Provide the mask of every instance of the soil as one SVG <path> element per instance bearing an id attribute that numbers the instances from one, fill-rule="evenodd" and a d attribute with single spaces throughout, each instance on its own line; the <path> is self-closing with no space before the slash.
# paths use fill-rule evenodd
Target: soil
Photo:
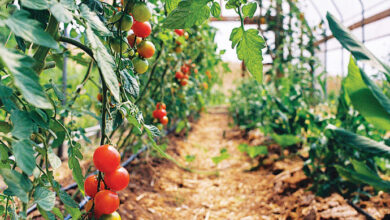
<path id="1" fill-rule="evenodd" d="M 307 190 L 310 183 L 302 171 L 303 162 L 298 158 L 291 158 L 274 162 L 255 171 L 247 172 L 256 162 L 239 151 L 237 147 L 240 143 L 248 143 L 248 139 L 265 140 L 259 132 L 254 132 L 244 139 L 240 131 L 229 127 L 229 120 L 226 107 L 214 107 L 202 115 L 199 121 L 195 122 L 187 138 L 170 136 L 169 141 L 168 153 L 181 163 L 191 167 L 197 172 L 188 172 L 163 159 L 145 159 L 138 161 L 130 171 L 132 178 L 131 183 L 128 188 L 120 193 L 121 205 L 119 211 L 123 219 L 239 219 L 243 220 L 268 219 L 365 219 L 338 194 L 334 194 L 327 198 L 316 197 L 313 193 Z M 390 198 L 388 194 L 381 193 L 367 202 L 359 204 L 367 212 L 376 219 L 381 219 L 390 213 Z M 220 150 L 226 148 L 230 157 L 216 165 L 211 158 L 220 155 Z M 187 155 L 195 156 L 195 160 L 189 163 L 185 160 Z"/>

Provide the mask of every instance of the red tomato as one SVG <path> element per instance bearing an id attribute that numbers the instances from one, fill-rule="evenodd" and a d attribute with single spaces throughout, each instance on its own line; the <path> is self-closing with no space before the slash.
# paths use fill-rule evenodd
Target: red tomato
<path id="1" fill-rule="evenodd" d="M 91 211 L 90 210 L 92 209 L 93 204 L 93 200 L 89 200 L 86 204 L 85 206 L 85 210 L 87 213 Z"/>
<path id="2" fill-rule="evenodd" d="M 161 124 L 166 125 L 168 124 L 169 120 L 167 116 L 165 116 L 161 118 L 160 121 Z"/>
<path id="3" fill-rule="evenodd" d="M 113 192 L 109 190 L 104 190 L 99 192 L 98 192 L 95 197 L 95 209 L 97 213 L 104 214 L 110 214 L 117 210 L 119 208 L 120 202 L 119 198 L 117 194 L 118 193 Z"/>
<path id="4" fill-rule="evenodd" d="M 121 167 L 110 173 L 106 173 L 104 177 L 104 180 L 106 184 L 111 190 L 115 191 L 119 191 L 125 188 L 126 188 L 129 183 L 130 179 L 130 176 L 126 169 L 122 167 Z"/>
<path id="5" fill-rule="evenodd" d="M 153 56 L 155 52 L 155 47 L 153 43 L 149 41 L 144 41 L 139 45 L 137 50 L 140 56 L 144 58 L 149 58 Z"/>
<path id="6" fill-rule="evenodd" d="M 99 102 L 103 102 L 102 101 L 103 98 L 101 93 L 98 93 L 97 98 Z"/>
<path id="7" fill-rule="evenodd" d="M 194 69 L 194 73 L 197 74 L 198 73 L 198 69 Z"/>
<path id="8" fill-rule="evenodd" d="M 184 34 L 184 30 L 182 29 L 175 29 L 175 33 L 180 36 L 183 36 Z"/>
<path id="9" fill-rule="evenodd" d="M 98 180 L 97 175 L 94 175 L 87 177 L 84 183 L 84 188 L 86 195 L 90 196 L 90 197 L 94 198 L 97 192 L 98 184 Z M 103 181 L 101 181 L 100 186 L 100 190 L 104 190 L 105 187 Z"/>
<path id="10" fill-rule="evenodd" d="M 178 79 L 182 79 L 184 76 L 185 75 L 181 72 L 176 72 L 175 77 Z"/>
<path id="11" fill-rule="evenodd" d="M 157 109 L 153 111 L 153 118 L 156 118 L 157 120 L 158 116 L 158 110 Z"/>
<path id="12" fill-rule="evenodd" d="M 181 86 L 184 86 L 188 84 L 188 80 L 184 79 L 180 82 Z"/>
<path id="13" fill-rule="evenodd" d="M 188 75 L 184 75 L 183 78 L 188 80 L 189 78 L 189 76 Z"/>
<path id="14" fill-rule="evenodd" d="M 138 37 L 144 38 L 148 37 L 151 33 L 151 26 L 149 22 L 141 22 L 135 21 L 132 27 L 133 30 L 135 35 Z"/>
<path id="15" fill-rule="evenodd" d="M 184 65 L 181 67 L 181 71 L 185 74 L 189 73 L 190 69 L 188 66 Z"/>
<path id="16" fill-rule="evenodd" d="M 135 40 L 137 45 L 141 43 L 142 41 L 142 39 L 138 37 L 137 36 L 137 39 L 135 34 L 132 34 L 127 37 L 128 42 L 132 48 L 133 47 L 134 47 Z M 134 39 L 136 38 L 136 40 Z"/>
<path id="17" fill-rule="evenodd" d="M 156 109 L 166 109 L 166 104 L 164 103 L 160 103 L 160 102 L 156 104 Z"/>
<path id="18" fill-rule="evenodd" d="M 156 118 L 160 119 L 167 115 L 167 113 L 165 109 L 158 109 L 156 113 Z"/>
<path id="19" fill-rule="evenodd" d="M 99 147 L 95 150 L 93 157 L 94 164 L 97 169 L 102 172 L 107 173 L 112 172 L 118 168 L 120 164 L 120 155 L 118 151 L 112 146 L 108 145 L 104 145 Z"/>

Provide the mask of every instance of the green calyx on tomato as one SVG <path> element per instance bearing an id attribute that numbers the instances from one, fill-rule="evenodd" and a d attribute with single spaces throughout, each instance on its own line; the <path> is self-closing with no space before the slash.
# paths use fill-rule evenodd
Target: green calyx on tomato
<path id="1" fill-rule="evenodd" d="M 110 41 L 112 50 L 117 53 L 123 53 L 128 49 L 128 45 L 125 39 L 121 40 L 120 38 L 112 38 Z"/>
<path id="2" fill-rule="evenodd" d="M 145 22 L 147 21 L 151 18 L 152 14 L 151 9 L 145 4 L 147 3 L 139 2 L 135 4 L 132 11 L 132 14 L 135 20 L 141 22 Z"/>
<path id="3" fill-rule="evenodd" d="M 149 64 L 147 60 L 136 57 L 132 60 L 134 68 L 134 69 L 138 74 L 142 74 L 146 72 L 148 70 Z"/>

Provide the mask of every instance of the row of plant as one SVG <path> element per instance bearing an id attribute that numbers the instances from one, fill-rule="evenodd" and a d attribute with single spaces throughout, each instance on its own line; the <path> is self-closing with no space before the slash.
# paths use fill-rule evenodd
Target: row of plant
<path id="1" fill-rule="evenodd" d="M 333 192 L 337 192 L 356 201 L 362 196 L 378 190 L 390 192 L 389 183 L 380 177 L 388 173 L 389 155 L 390 149 L 387 134 L 390 130 L 389 117 L 390 109 L 388 92 L 389 84 L 389 67 L 379 60 L 338 21 L 332 15 L 328 14 L 327 19 L 332 32 L 338 41 L 352 54 L 348 67 L 348 76 L 342 80 L 341 90 L 334 92 L 336 96 L 328 96 L 325 85 L 326 78 L 321 74 L 315 77 L 307 61 L 311 60 L 315 61 L 315 57 L 307 57 L 302 53 L 294 59 L 301 60 L 295 64 L 275 59 L 271 69 L 268 73 L 270 81 L 260 84 L 250 79 L 244 80 L 230 99 L 231 105 L 229 109 L 235 124 L 248 131 L 258 128 L 270 137 L 284 149 L 288 149 L 290 153 L 298 153 L 304 161 L 304 170 L 307 176 L 312 180 L 311 189 L 321 196 L 326 196 Z M 379 78 L 372 79 L 356 64 L 367 63 L 378 70 Z M 294 47 L 294 43 L 284 41 L 282 47 Z M 311 32 L 303 32 L 310 40 Z M 373 188 L 365 188 L 368 184 Z"/>
<path id="2" fill-rule="evenodd" d="M 117 192 L 128 182 L 128 172 L 119 166 L 120 155 L 126 155 L 147 144 L 160 155 L 173 160 L 155 141 L 161 134 L 174 129 L 177 133 L 188 129 L 190 120 L 195 119 L 204 108 L 212 94 L 210 88 L 220 80 L 214 69 L 221 61 L 214 40 L 216 30 L 204 22 L 211 16 L 219 17 L 221 7 L 217 1 L 182 0 L 148 1 L 131 0 L 107 2 L 88 0 L 80 2 L 72 1 L 25 0 L 21 1 L 6 0 L 0 3 L 0 38 L 2 43 L 0 47 L 0 156 L 0 174 L 8 188 L 0 194 L 0 216 L 13 219 L 27 219 L 29 207 L 35 205 L 44 219 L 62 219 L 69 214 L 75 219 L 121 219 L 116 211 L 119 205 Z M 250 71 L 260 80 L 262 75 L 261 60 L 261 49 L 265 44 L 257 30 L 245 30 L 242 22 L 241 27 L 234 30 L 231 37 L 240 59 L 248 61 Z M 85 211 L 80 211 L 76 200 L 80 199 L 76 193 L 73 197 L 63 190 L 54 177 L 54 171 L 60 168 L 64 158 L 78 186 L 78 192 L 92 197 Z M 247 16 L 252 17 L 258 4 L 228 0 L 226 8 L 236 10 L 242 20 Z M 91 143 L 95 144 L 94 166 L 90 165 L 86 170 L 98 170 L 97 176 L 87 176 L 80 164 Z M 100 140 L 96 143 L 88 138 L 86 127 L 100 124 Z M 64 78 L 61 70 L 65 62 L 64 56 L 68 59 L 68 79 Z M 256 49 L 255 55 L 247 56 L 247 46 Z"/>

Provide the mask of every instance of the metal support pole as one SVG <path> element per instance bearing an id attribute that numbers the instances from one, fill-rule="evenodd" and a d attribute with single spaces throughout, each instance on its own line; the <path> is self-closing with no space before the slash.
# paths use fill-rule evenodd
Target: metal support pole
<path id="1" fill-rule="evenodd" d="M 340 18 L 341 23 L 344 23 L 344 19 L 342 14 L 334 0 L 331 0 L 331 1 L 337 12 Z M 341 48 L 341 69 L 342 77 L 344 77 L 344 50 L 342 46 Z"/>

